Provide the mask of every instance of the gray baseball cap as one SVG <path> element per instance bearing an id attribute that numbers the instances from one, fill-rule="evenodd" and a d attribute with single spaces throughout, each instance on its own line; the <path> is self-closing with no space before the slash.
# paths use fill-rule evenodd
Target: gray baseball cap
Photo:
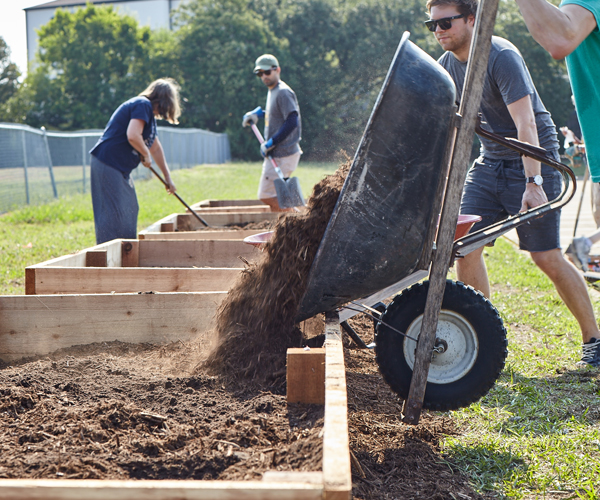
<path id="1" fill-rule="evenodd" d="M 279 67 L 278 61 L 276 57 L 270 54 L 263 54 L 256 60 L 255 64 L 254 73 L 258 72 L 259 70 L 263 70 L 263 71 L 271 69 L 274 67 Z"/>

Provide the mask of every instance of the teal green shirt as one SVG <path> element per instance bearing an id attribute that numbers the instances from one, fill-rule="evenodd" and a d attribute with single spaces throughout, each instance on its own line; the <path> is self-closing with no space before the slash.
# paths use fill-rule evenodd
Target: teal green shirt
<path id="1" fill-rule="evenodd" d="M 592 182 L 600 182 L 600 32 L 598 28 L 600 24 L 600 0 L 562 0 L 560 7 L 569 4 L 579 5 L 592 13 L 595 17 L 597 26 L 591 34 L 566 58 L 568 72 L 576 104 L 577 112 L 585 145 Z"/>

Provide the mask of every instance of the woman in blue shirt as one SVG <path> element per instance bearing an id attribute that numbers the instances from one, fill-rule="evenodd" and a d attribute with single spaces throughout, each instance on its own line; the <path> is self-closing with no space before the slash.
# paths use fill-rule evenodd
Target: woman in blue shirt
<path id="1" fill-rule="evenodd" d="M 134 185 L 129 173 L 141 163 L 150 169 L 152 157 L 161 170 L 168 185 L 167 190 L 170 194 L 175 192 L 176 188 L 172 181 L 162 146 L 156 134 L 156 118 L 165 119 L 170 123 L 177 124 L 180 113 L 179 87 L 173 79 L 166 78 L 156 80 L 137 96 L 121 104 L 111 117 L 101 137 L 91 151 L 91 182 L 92 200 L 97 244 L 119 238 L 134 239 L 137 235 L 137 219 L 139 207 Z"/>

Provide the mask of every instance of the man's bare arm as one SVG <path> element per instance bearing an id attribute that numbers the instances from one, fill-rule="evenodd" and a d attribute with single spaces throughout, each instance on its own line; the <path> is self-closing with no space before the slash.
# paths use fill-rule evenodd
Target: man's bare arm
<path id="1" fill-rule="evenodd" d="M 569 4 L 559 8 L 544 0 L 516 0 L 528 29 L 533 37 L 543 48 L 547 50 L 554 59 L 562 59 L 571 54 L 588 35 L 595 29 L 597 24 L 594 15 L 586 9 L 578 5 Z"/>

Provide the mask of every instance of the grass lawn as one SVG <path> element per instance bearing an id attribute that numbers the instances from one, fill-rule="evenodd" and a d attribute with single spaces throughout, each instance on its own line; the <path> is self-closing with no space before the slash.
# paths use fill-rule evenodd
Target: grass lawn
<path id="1" fill-rule="evenodd" d="M 0 294 L 25 294 L 24 268 L 32 265 L 95 245 L 95 239 L 91 195 L 87 193 L 65 197 L 45 205 L 31 205 L 0 216 Z M 189 205 L 205 199 L 256 199 L 261 163 L 231 163 L 223 165 L 204 165 L 190 169 L 173 171 L 172 176 L 178 189 L 178 193 Z M 185 212 L 185 207 L 173 196 L 168 196 L 158 178 L 135 182 L 140 210 L 138 218 L 138 231 L 169 214 Z M 317 163 L 301 162 L 295 174 L 299 179 L 305 198 L 309 196 L 314 185 L 326 175 L 334 171 L 337 165 L 332 163 Z"/>
<path id="2" fill-rule="evenodd" d="M 499 310 L 509 334 L 509 357 L 503 374 L 493 390 L 481 401 L 451 415 L 458 425 L 459 432 L 446 438 L 443 444 L 443 455 L 449 466 L 467 473 L 476 489 L 491 497 L 521 499 L 598 499 L 600 480 L 600 369 L 575 370 L 575 362 L 580 358 L 581 340 L 578 326 L 549 281 L 533 264 L 527 256 L 519 252 L 506 239 L 500 239 L 494 248 L 486 249 L 488 267 L 493 292 L 492 301 Z M 90 196 L 78 195 L 46 205 L 28 207 L 0 216 L 0 294 L 24 294 L 24 267 L 90 246 L 95 243 Z M 255 198 L 260 168 L 259 163 L 235 163 L 227 165 L 204 166 L 173 172 L 180 196 L 189 204 L 205 199 Z M 136 183 L 140 203 L 139 230 L 168 214 L 185 210 L 176 199 L 165 194 L 161 184 L 155 179 Z M 314 184 L 326 174 L 334 170 L 335 164 L 302 164 L 297 172 L 305 197 L 309 195 Z M 591 290 L 596 315 L 600 317 L 600 293 Z"/>

